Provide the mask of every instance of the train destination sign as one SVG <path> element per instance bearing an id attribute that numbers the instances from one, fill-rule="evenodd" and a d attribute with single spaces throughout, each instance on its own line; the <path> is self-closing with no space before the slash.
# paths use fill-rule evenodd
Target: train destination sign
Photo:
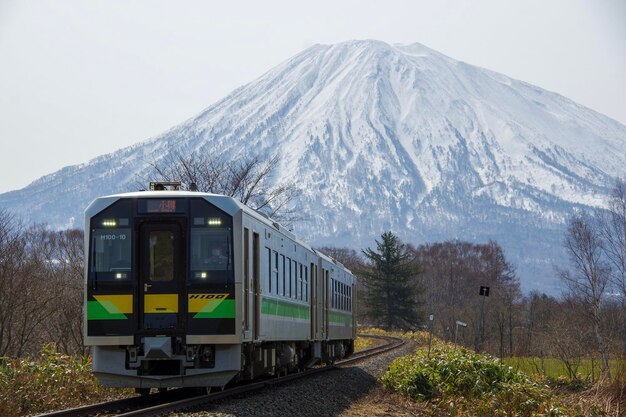
<path id="1" fill-rule="evenodd" d="M 145 200 L 140 200 L 139 209 L 139 213 L 175 213 L 179 212 L 184 211 L 177 207 L 177 199 L 147 199 Z"/>

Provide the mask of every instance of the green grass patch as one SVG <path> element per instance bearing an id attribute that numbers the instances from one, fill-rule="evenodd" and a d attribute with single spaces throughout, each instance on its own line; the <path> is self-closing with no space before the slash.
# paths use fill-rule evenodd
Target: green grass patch
<path id="1" fill-rule="evenodd" d="M 498 359 L 462 349 L 455 350 L 447 346 L 435 346 L 428 357 L 426 348 L 419 348 L 414 354 L 396 359 L 381 379 L 385 387 L 419 401 L 429 401 L 434 414 L 439 413 L 454 415 L 462 415 L 470 411 L 475 415 L 517 415 L 522 416 L 543 415 L 554 416 L 563 415 L 564 410 L 553 404 L 551 389 L 541 382 L 508 366 L 501 365 Z"/>
<path id="2" fill-rule="evenodd" d="M 511 358 L 506 358 L 503 360 L 505 364 L 528 374 L 535 374 L 554 379 L 571 379 L 568 370 L 563 361 L 555 358 L 546 358 L 542 359 L 537 357 L 515 357 Z M 601 370 L 599 361 L 592 362 L 592 360 L 587 358 L 582 358 L 575 361 L 575 365 L 576 379 L 591 381 L 595 381 L 601 377 Z M 622 359 L 614 359 L 609 361 L 612 375 L 616 375 L 621 371 L 626 370 L 626 360 Z"/>
<path id="3" fill-rule="evenodd" d="M 45 346 L 39 356 L 34 358 L 0 358 L 0 415 L 8 417 L 39 413 L 82 405 L 130 394 L 131 390 L 108 389 L 101 386 L 93 376 L 91 372 L 91 360 L 85 356 L 70 356 L 59 353 L 52 344 Z"/>

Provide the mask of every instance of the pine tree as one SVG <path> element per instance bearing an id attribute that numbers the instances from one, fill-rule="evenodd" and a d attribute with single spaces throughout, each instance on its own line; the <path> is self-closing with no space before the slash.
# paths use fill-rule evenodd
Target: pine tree
<path id="1" fill-rule="evenodd" d="M 363 251 L 370 264 L 361 273 L 366 290 L 363 296 L 365 314 L 374 324 L 382 326 L 388 330 L 414 328 L 422 321 L 417 297 L 418 293 L 417 277 L 420 271 L 413 255 L 408 251 L 406 246 L 392 232 L 386 232 L 381 235 L 381 241 L 376 240 L 377 248 L 376 252 L 370 248 Z"/>

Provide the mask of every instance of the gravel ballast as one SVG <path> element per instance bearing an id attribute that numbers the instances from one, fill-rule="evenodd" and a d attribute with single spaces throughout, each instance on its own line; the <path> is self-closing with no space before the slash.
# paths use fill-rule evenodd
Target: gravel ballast
<path id="1" fill-rule="evenodd" d="M 295 416 L 366 415 L 364 409 L 368 409 L 369 395 L 379 405 L 380 387 L 377 380 L 385 371 L 393 359 L 411 353 L 416 343 L 408 342 L 402 347 L 344 367 L 265 389 L 259 392 L 231 398 L 205 406 L 205 411 L 172 414 L 177 417 L 276 416 Z M 351 410 L 355 404 L 359 405 Z M 396 415 L 405 415 L 400 412 Z"/>

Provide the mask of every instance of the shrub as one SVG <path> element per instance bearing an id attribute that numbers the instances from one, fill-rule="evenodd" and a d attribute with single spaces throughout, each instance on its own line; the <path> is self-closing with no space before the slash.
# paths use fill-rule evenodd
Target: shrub
<path id="1" fill-rule="evenodd" d="M 93 402 L 120 395 L 123 391 L 102 388 L 91 373 L 91 362 L 87 356 L 70 356 L 59 353 L 53 344 L 46 344 L 38 357 L 17 359 L 0 358 L 0 416 L 14 416 L 65 408 Z"/>
<path id="2" fill-rule="evenodd" d="M 385 387 L 419 401 L 430 401 L 451 412 L 470 409 L 478 415 L 532 415 L 538 413 L 545 415 L 559 415 L 563 412 L 551 404 L 551 393 L 549 388 L 508 366 L 502 366 L 498 360 L 487 355 L 482 355 L 462 349 L 456 350 L 439 345 L 432 348 L 430 357 L 427 356 L 427 349 L 423 348 L 418 349 L 415 354 L 396 359 L 381 379 Z"/>

